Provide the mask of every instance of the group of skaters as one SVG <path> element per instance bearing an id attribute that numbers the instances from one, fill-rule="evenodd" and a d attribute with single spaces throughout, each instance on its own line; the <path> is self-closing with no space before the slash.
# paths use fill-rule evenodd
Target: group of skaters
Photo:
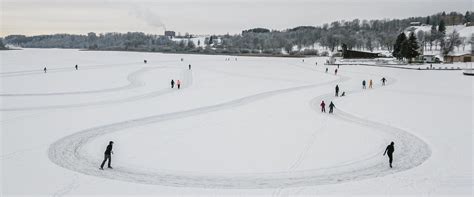
<path id="1" fill-rule="evenodd" d="M 177 89 L 180 89 L 181 85 L 181 81 L 179 79 L 175 82 L 172 78 L 171 83 L 171 88 L 173 89 L 176 83 Z"/>
<path id="2" fill-rule="evenodd" d="M 231 61 L 231 58 L 226 58 L 225 61 Z M 237 58 L 234 58 L 235 61 L 237 61 Z"/>
<path id="3" fill-rule="evenodd" d="M 373 81 L 371 78 L 368 83 L 369 89 L 372 89 L 373 87 Z M 363 80 L 362 83 L 362 88 L 364 89 L 368 88 L 366 86 L 367 83 L 366 80 Z M 387 80 L 384 76 L 381 80 L 382 82 L 382 86 L 386 86 L 385 85 L 387 81 Z"/>
<path id="4" fill-rule="evenodd" d="M 393 153 L 395 150 L 394 146 L 394 142 L 391 142 L 386 148 L 383 154 L 384 157 L 387 154 L 389 161 L 389 167 L 392 168 L 393 157 Z M 320 103 L 321 111 L 322 113 L 326 113 L 326 104 L 323 99 L 323 101 Z M 331 101 L 329 105 L 329 113 L 331 114 L 334 112 L 335 104 Z M 339 97 L 340 88 L 339 85 L 336 85 L 335 88 L 335 97 Z M 384 76 L 381 80 L 382 84 L 382 86 L 385 86 L 387 80 Z M 369 81 L 369 88 L 373 88 L 373 81 L 371 78 Z M 366 82 L 364 79 L 362 82 L 363 89 L 366 89 Z M 341 97 L 344 96 L 345 96 L 345 92 L 342 92 Z M 335 75 L 337 75 L 337 69 L 335 69 Z M 326 68 L 326 73 L 328 72 L 328 68 Z"/>
<path id="5" fill-rule="evenodd" d="M 338 68 L 337 67 L 334 71 L 334 73 L 336 76 L 338 72 Z M 325 72 L 328 73 L 329 70 L 326 66 Z"/>

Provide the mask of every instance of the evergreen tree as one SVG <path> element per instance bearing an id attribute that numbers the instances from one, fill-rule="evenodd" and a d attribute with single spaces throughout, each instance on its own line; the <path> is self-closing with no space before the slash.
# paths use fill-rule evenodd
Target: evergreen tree
<path id="1" fill-rule="evenodd" d="M 438 32 L 442 33 L 444 36 L 446 32 L 446 28 L 444 20 L 442 20 L 439 22 L 438 31 Z"/>
<path id="2" fill-rule="evenodd" d="M 394 52 L 393 50 L 392 55 L 398 59 L 402 59 L 403 58 L 402 51 L 402 47 L 403 43 L 407 40 L 406 36 L 404 32 L 403 32 L 399 34 L 394 45 Z"/>
<path id="3" fill-rule="evenodd" d="M 463 22 L 466 23 L 471 21 L 471 17 L 472 17 L 470 12 L 468 11 L 465 13 L 464 20 Z"/>
<path id="4" fill-rule="evenodd" d="M 420 50 L 417 39 L 414 33 L 415 32 L 411 32 L 407 41 L 406 40 L 406 45 L 404 49 L 402 46 L 402 52 L 406 58 L 410 61 L 414 58 L 420 55 L 419 48 Z M 403 51 L 403 50 L 407 50 L 408 51 Z"/>
<path id="5" fill-rule="evenodd" d="M 428 24 L 426 25 L 431 24 L 430 17 L 431 16 L 427 16 L 426 21 L 425 25 L 426 24 Z"/>
<path id="6" fill-rule="evenodd" d="M 3 42 L 3 40 L 4 39 L 0 38 L 0 50 L 4 50 L 7 49 Z"/>

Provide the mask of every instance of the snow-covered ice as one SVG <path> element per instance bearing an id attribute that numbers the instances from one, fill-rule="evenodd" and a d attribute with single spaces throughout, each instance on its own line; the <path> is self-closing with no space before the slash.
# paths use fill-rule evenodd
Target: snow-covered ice
<path id="1" fill-rule="evenodd" d="M 473 77 L 464 76 L 460 70 L 412 70 L 351 65 L 340 66 L 338 75 L 332 74 L 336 66 L 329 66 L 330 73 L 324 73 L 326 58 L 290 58 L 236 57 L 238 61 L 224 61 L 229 56 L 217 56 L 122 52 L 101 52 L 55 49 L 27 49 L 0 52 L 0 88 L 2 194 L 6 196 L 21 195 L 151 195 L 256 195 L 271 196 L 304 195 L 473 195 Z M 112 159 L 113 170 L 99 170 L 105 148 L 110 140 L 115 141 Z M 382 155 L 385 148 L 391 141 L 395 141 L 394 168 L 388 168 L 388 158 Z M 320 113 L 318 105 L 322 100 L 336 103 L 335 114 Z M 182 89 L 170 89 L 170 79 L 180 79 L 183 83 Z M 334 87 L 337 83 L 346 93 L 346 97 L 334 97 Z M 363 90 L 360 81 L 374 79 L 374 88 Z M 387 86 L 382 86 L 380 80 L 383 76 L 388 79 Z M 42 72 L 45 65 L 49 73 Z M 79 71 L 73 68 L 78 63 Z"/>

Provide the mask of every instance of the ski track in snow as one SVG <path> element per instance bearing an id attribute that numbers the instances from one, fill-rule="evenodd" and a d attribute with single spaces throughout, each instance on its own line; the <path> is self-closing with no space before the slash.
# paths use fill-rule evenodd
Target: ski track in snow
<path id="1" fill-rule="evenodd" d="M 383 135 L 385 135 L 387 139 L 389 138 L 393 141 L 397 141 L 397 146 L 417 148 L 424 150 L 420 153 L 414 152 L 411 156 L 418 154 L 418 159 L 413 160 L 415 165 L 413 167 L 419 165 L 429 158 L 431 154 L 431 151 L 426 143 L 405 131 L 392 126 L 367 120 L 367 119 L 357 117 L 336 108 L 334 110 L 334 114 L 329 114 L 325 117 L 335 118 L 346 122 L 358 124 L 367 128 L 378 129 L 378 131 L 384 131 Z M 378 152 L 363 156 L 357 160 L 346 162 L 335 166 L 331 166 L 330 168 L 353 165 L 355 164 L 369 161 L 373 163 L 374 169 L 379 168 L 380 173 L 385 172 L 387 168 L 379 165 L 380 161 L 378 161 L 382 153 Z M 316 112 L 320 113 L 319 102 L 323 100 L 327 102 L 339 99 L 347 98 L 347 95 L 351 95 L 355 93 L 359 93 L 365 91 L 361 89 L 356 91 L 346 91 L 346 97 L 336 97 L 331 93 L 314 98 L 310 102 L 310 107 Z M 309 141 L 305 148 L 288 170 L 288 172 L 294 171 L 301 163 L 313 142 Z M 288 196 L 292 192 L 284 187 L 279 187 L 272 194 L 272 196 Z M 384 77 L 382 76 L 373 74 L 350 71 L 342 71 L 346 73 L 351 73 L 376 76 L 379 77 Z M 391 81 L 387 85 L 395 84 L 397 80 L 393 78 L 387 77 L 387 81 Z M 304 66 L 290 64 L 304 69 L 315 70 Z M 314 140 L 316 133 L 321 129 L 317 129 L 310 138 Z M 411 143 L 417 143 L 419 147 L 413 147 Z M 406 167 L 402 169 L 397 169 L 397 172 L 410 168 Z M 397 148 L 397 152 L 401 150 L 406 152 L 406 150 Z M 379 150 L 384 150 L 385 147 L 380 147 Z M 380 86 L 374 85 L 374 89 L 377 87 L 384 87 Z M 341 80 L 342 83 L 348 80 Z M 400 137 L 406 138 L 403 141 Z M 396 159 L 397 160 L 399 156 L 395 155 Z M 405 158 L 407 154 L 401 156 Z M 394 161 L 394 165 L 396 165 L 396 161 Z M 385 155 L 383 159 L 386 159 Z M 324 169 L 323 167 L 318 169 Z"/>
<path id="2" fill-rule="evenodd" d="M 174 92 L 174 89 L 167 88 L 143 94 L 112 100 L 108 100 L 92 102 L 72 104 L 56 105 L 39 106 L 29 107 L 2 108 L 0 111 L 22 111 L 37 110 L 60 109 L 83 107 L 97 106 L 104 105 L 116 104 L 135 101 L 151 98 Z M 181 71 L 181 75 L 184 82 L 187 82 L 181 87 L 185 88 L 191 85 L 193 80 L 192 71 L 188 71 L 186 68 Z M 147 68 L 150 69 L 156 69 L 162 67 L 156 67 L 154 68 Z M 136 82 L 139 83 L 144 85 L 144 82 Z"/>
<path id="3" fill-rule="evenodd" d="M 120 91 L 136 88 L 143 86 L 144 86 L 145 83 L 140 81 L 138 78 L 141 75 L 155 68 L 147 67 L 145 67 L 133 72 L 127 76 L 127 80 L 129 81 L 129 84 L 125 85 L 125 86 L 112 88 L 102 89 L 97 90 L 81 91 L 60 92 L 42 93 L 18 93 L 12 94 L 6 93 L 0 94 L 0 96 L 6 97 L 19 96 L 42 96 L 63 95 L 68 95 L 83 94 L 102 93 Z"/>
<path id="4" fill-rule="evenodd" d="M 378 131 L 377 134 L 384 135 L 396 142 L 397 150 L 395 154 L 395 168 L 389 169 L 385 156 L 382 159 L 382 152 L 373 153 L 366 158 L 348 162 L 335 166 L 323 168 L 306 170 L 295 170 L 306 153 L 301 154 L 292 166 L 290 171 L 267 173 L 248 173 L 234 174 L 230 173 L 214 174 L 205 174 L 197 172 L 186 172 L 157 170 L 153 171 L 116 166 L 113 170 L 102 171 L 98 169 L 99 161 L 93 161 L 81 150 L 92 140 L 100 136 L 134 127 L 175 119 L 183 118 L 225 109 L 236 107 L 277 95 L 341 82 L 350 79 L 346 77 L 342 77 L 337 80 L 319 84 L 308 85 L 265 92 L 214 105 L 176 112 L 145 117 L 92 128 L 83 130 L 63 138 L 50 145 L 48 152 L 49 159 L 54 163 L 67 169 L 88 175 L 137 183 L 179 187 L 242 189 L 286 188 L 291 187 L 312 186 L 324 184 L 332 184 L 384 176 L 413 168 L 421 164 L 430 157 L 431 152 L 427 144 L 417 137 L 404 130 L 384 124 L 372 121 L 352 115 L 336 108 L 335 113 L 327 116 L 344 121 L 361 125 Z M 318 105 L 319 101 L 333 98 L 332 93 L 319 96 L 310 101 L 310 105 L 314 110 L 319 111 Z M 394 79 L 390 79 L 391 83 L 387 85 L 393 84 Z"/>

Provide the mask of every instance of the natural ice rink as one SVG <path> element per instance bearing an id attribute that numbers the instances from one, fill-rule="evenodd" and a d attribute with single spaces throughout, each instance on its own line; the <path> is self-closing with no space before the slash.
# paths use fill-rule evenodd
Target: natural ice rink
<path id="1" fill-rule="evenodd" d="M 94 52 L 58 49 L 26 49 L 0 52 L 1 170 L 1 193 L 7 196 L 22 195 L 60 196 L 65 195 L 209 195 L 213 196 L 236 195 L 292 196 L 297 195 L 472 195 L 474 190 L 473 177 L 473 77 L 464 76 L 461 71 L 428 70 L 424 71 L 362 66 L 340 66 L 338 74 L 334 75 L 335 66 L 329 66 L 329 73 L 324 72 L 327 57 L 307 58 L 278 58 L 214 56 L 126 52 Z M 108 141 L 115 141 L 112 159 L 113 169 L 98 170 Z M 391 141 L 395 142 L 394 162 L 391 170 L 388 165 L 388 158 L 381 155 Z M 334 114 L 321 113 L 319 105 L 322 99 L 328 105 L 332 100 L 336 106 Z M 375 81 L 373 89 L 363 89 L 361 84 L 363 79 Z M 346 97 L 334 97 L 334 88 L 337 84 L 346 93 Z M 170 88 L 171 79 L 183 81 L 180 90 Z M 389 79 L 386 86 L 381 85 L 381 77 Z M 470 67 L 463 62 L 451 66 Z M 47 73 L 42 72 L 45 65 L 48 69 Z M 73 68 L 78 63 L 79 71 Z"/>

